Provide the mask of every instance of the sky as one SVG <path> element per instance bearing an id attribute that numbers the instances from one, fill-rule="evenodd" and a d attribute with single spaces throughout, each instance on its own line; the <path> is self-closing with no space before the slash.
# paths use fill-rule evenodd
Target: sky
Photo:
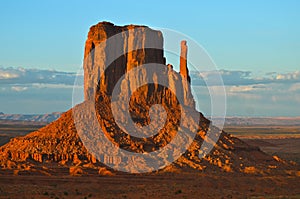
<path id="1" fill-rule="evenodd" d="M 110 21 L 117 25 L 136 24 L 172 29 L 187 35 L 199 43 L 209 54 L 214 61 L 223 76 L 227 95 L 227 115 L 234 116 L 300 116 L 300 96 L 300 14 L 299 10 L 300 1 L 294 0 L 281 1 L 273 0 L 261 1 L 257 0 L 247 1 L 230 0 L 226 1 L 152 1 L 148 3 L 137 1 L 41 1 L 34 0 L 21 1 L 11 1 L 1 2 L 0 21 L 0 112 L 9 113 L 46 113 L 60 111 L 65 111 L 72 107 L 72 87 L 76 72 L 82 66 L 84 47 L 89 27 L 101 21 Z M 199 99 L 198 104 L 200 110 L 209 115 L 209 97 L 203 85 L 198 80 L 201 75 L 193 74 L 194 81 L 193 88 Z"/>

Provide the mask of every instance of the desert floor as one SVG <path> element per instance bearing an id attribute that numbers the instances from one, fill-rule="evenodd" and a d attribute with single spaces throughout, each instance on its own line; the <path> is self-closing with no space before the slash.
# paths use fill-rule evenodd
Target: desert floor
<path id="1" fill-rule="evenodd" d="M 292 176 L 288 174 L 284 176 L 269 176 L 234 174 L 227 173 L 211 174 L 207 174 L 202 172 L 182 173 L 178 174 L 174 173 L 170 173 L 153 175 L 130 175 L 102 176 L 90 175 L 74 177 L 68 175 L 64 173 L 60 176 L 24 175 L 14 176 L 4 171 L 0 171 L 0 198 L 103 198 L 300 198 L 300 177 Z M 239 137 L 250 144 L 261 147 L 262 150 L 271 155 L 277 155 L 280 157 L 300 163 L 300 133 L 297 131 L 298 127 L 245 127 L 226 127 L 226 131 Z M 22 135 L 34 130 L 40 128 L 40 124 L 9 124 L 1 122 L 0 125 L 0 143 L 3 144 L 9 141 L 10 138 Z"/>
<path id="2" fill-rule="evenodd" d="M 263 177 L 261 176 L 246 176 L 230 174 L 225 173 L 221 176 L 208 175 L 201 173 L 188 173 L 186 174 L 171 174 L 142 176 L 122 175 L 106 177 L 100 176 L 87 176 L 75 177 L 65 176 L 61 177 L 51 176 L 7 176 L 9 175 L 0 176 L 0 198 L 94 198 L 300 198 L 300 177 L 284 176 Z"/>

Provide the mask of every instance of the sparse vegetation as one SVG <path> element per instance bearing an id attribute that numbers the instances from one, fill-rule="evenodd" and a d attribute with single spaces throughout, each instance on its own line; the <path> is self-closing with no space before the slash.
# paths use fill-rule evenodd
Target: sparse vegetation
<path id="1" fill-rule="evenodd" d="M 80 190 L 76 189 L 75 190 L 76 195 L 81 195 L 82 193 L 78 191 Z"/>

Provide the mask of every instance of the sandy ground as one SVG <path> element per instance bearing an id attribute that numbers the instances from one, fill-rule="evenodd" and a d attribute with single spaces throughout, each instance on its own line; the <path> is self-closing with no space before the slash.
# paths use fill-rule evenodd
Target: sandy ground
<path id="1" fill-rule="evenodd" d="M 192 173 L 147 175 L 129 175 L 103 176 L 95 175 L 76 177 L 67 176 L 67 173 L 62 173 L 62 176 L 53 176 L 29 175 L 16 176 L 6 174 L 3 170 L 0 173 L 0 198 L 37 198 L 51 198 L 55 199 L 62 198 L 82 199 L 87 198 L 188 198 L 300 198 L 300 177 L 287 175 L 283 176 L 266 176 L 223 173 L 213 174 L 207 174 L 199 172 Z M 299 133 L 291 132 L 291 127 L 277 129 L 275 134 L 271 135 L 274 129 L 263 128 L 244 128 L 238 127 L 230 129 L 234 135 L 235 134 L 250 144 L 258 146 L 267 153 L 300 163 L 300 139 L 296 137 L 288 137 Z M 0 126 L 0 141 L 7 142 L 10 138 L 23 134 L 36 127 L 13 126 Z M 284 136 L 278 139 L 279 134 Z"/>
<path id="2" fill-rule="evenodd" d="M 186 174 L 171 174 L 144 176 L 121 175 L 108 177 L 94 176 L 73 177 L 67 176 L 61 177 L 49 176 L 0 176 L 0 198 L 98 198 L 300 198 L 300 178 L 291 176 L 285 177 L 279 176 L 267 177 L 248 175 L 225 174 L 221 176 L 208 175 L 201 173 L 188 173 Z"/>
<path id="3" fill-rule="evenodd" d="M 300 165 L 300 138 L 287 138 L 283 139 L 242 139 L 245 141 L 249 144 L 260 147 L 261 150 L 273 156 L 274 155 L 278 156 L 286 160 L 290 160 L 296 162 Z"/>
<path id="4" fill-rule="evenodd" d="M 225 129 L 227 132 L 232 134 L 243 140 L 249 144 L 254 146 L 258 146 L 262 151 L 273 156 L 275 155 L 286 160 L 294 161 L 300 165 L 300 126 L 271 126 L 273 127 L 267 126 L 232 126 L 230 127 L 226 127 Z"/>

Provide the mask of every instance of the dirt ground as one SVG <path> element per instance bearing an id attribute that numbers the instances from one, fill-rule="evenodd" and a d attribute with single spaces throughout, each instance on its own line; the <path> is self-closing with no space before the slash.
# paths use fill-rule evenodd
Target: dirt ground
<path id="1" fill-rule="evenodd" d="M 300 177 L 282 176 L 267 177 L 248 175 L 247 176 L 225 173 L 221 176 L 208 175 L 201 173 L 189 173 L 185 174 L 170 174 L 141 176 L 125 175 L 109 176 L 111 177 L 91 176 L 74 177 L 66 176 L 61 177 L 53 176 L 0 176 L 0 198 L 71 198 L 75 199 L 84 198 L 300 198 Z"/>
<path id="2" fill-rule="evenodd" d="M 261 150 L 273 156 L 275 155 L 281 158 L 286 160 L 290 160 L 300 164 L 300 138 L 286 138 L 284 139 L 242 139 L 245 141 L 249 144 L 260 147 Z"/>
<path id="3" fill-rule="evenodd" d="M 94 198 L 196 198 L 300 198 L 300 177 L 292 176 L 288 174 L 284 176 L 264 176 L 249 174 L 236 174 L 228 173 L 208 174 L 199 172 L 175 174 L 141 175 L 127 175 L 105 176 L 94 175 L 74 177 L 68 175 L 64 173 L 60 176 L 22 175 L 16 176 L 7 174 L 3 169 L 0 173 L 0 198 L 17 198 L 33 198 L 37 199 L 50 198 L 56 199 L 69 198 L 75 199 Z M 244 128 L 239 127 L 229 129 L 226 131 L 240 137 L 248 143 L 252 145 L 259 146 L 262 150 L 271 155 L 277 155 L 285 159 L 294 161 L 299 163 L 300 155 L 300 138 L 296 137 L 300 134 L 291 131 L 291 127 L 277 129 L 275 135 L 273 128 Z M 3 143 L 7 142 L 9 138 L 25 134 L 29 131 L 39 127 L 25 126 L 10 126 L 0 125 L 0 140 L 4 137 Z"/>

